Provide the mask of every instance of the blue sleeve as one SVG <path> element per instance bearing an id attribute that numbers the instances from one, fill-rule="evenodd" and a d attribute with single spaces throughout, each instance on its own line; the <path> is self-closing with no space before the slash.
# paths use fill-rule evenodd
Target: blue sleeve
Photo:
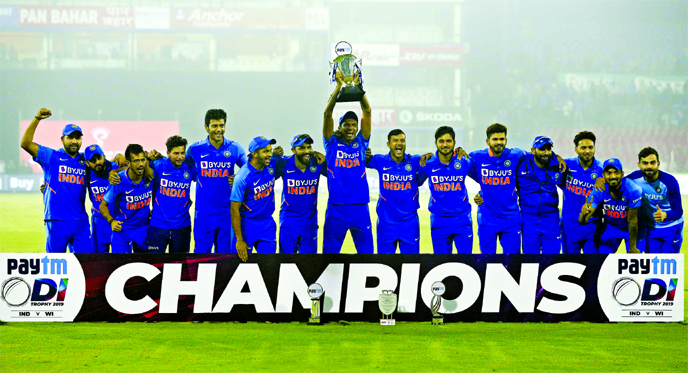
<path id="1" fill-rule="evenodd" d="M 318 166 L 320 166 L 320 174 L 323 176 L 327 177 L 327 162 L 324 162 Z"/>
<path id="2" fill-rule="evenodd" d="M 417 182 L 418 186 L 422 186 L 427 179 L 428 177 L 426 170 L 428 166 L 427 162 L 426 165 L 427 166 L 419 166 L 418 171 L 418 178 Z"/>
<path id="3" fill-rule="evenodd" d="M 519 148 L 513 148 L 512 147 L 511 152 L 517 159 L 517 161 L 519 161 L 524 157 L 531 153 L 529 153 Z"/>
<path id="4" fill-rule="evenodd" d="M 360 146 L 361 146 L 363 151 L 364 151 L 369 147 L 370 137 L 369 139 L 365 139 L 362 133 L 362 131 L 359 131 L 357 138 L 356 137 L 355 141 L 359 142 Z"/>
<path id="5" fill-rule="evenodd" d="M 155 171 L 165 159 L 163 158 L 164 159 L 159 159 L 149 163 L 151 169 L 153 169 Z"/>
<path id="6" fill-rule="evenodd" d="M 233 202 L 237 202 L 241 203 L 244 202 L 244 197 L 247 186 L 246 178 L 247 174 L 245 173 L 239 173 L 235 179 L 232 188 L 230 199 Z"/>
<path id="7" fill-rule="evenodd" d="M 374 154 L 370 160 L 369 162 L 366 158 L 366 167 L 369 168 L 373 169 L 377 169 L 379 161 L 382 155 Z"/>
<path id="8" fill-rule="evenodd" d="M 638 170 L 635 171 L 628 175 L 626 176 L 631 180 L 635 180 L 643 178 L 643 176 L 642 171 Z"/>
<path id="9" fill-rule="evenodd" d="M 237 152 L 237 162 L 236 162 L 239 167 L 243 167 L 248 161 L 247 154 L 245 150 L 241 144 L 237 143 L 235 143 L 236 148 Z"/>
<path id="10" fill-rule="evenodd" d="M 193 149 L 194 147 L 192 143 L 186 150 L 186 154 L 185 161 L 189 166 L 190 167 L 195 164 L 195 162 L 193 158 Z"/>
<path id="11" fill-rule="evenodd" d="M 103 197 L 106 202 L 110 205 L 114 204 L 120 188 L 118 183 L 118 185 L 109 185 Z"/>
<path id="12" fill-rule="evenodd" d="M 667 195 L 671 209 L 671 211 L 667 211 L 667 216 L 666 220 L 677 220 L 683 216 L 682 203 L 680 189 L 679 185 L 676 179 L 672 176 L 662 172 L 660 175 L 660 181 L 666 185 L 667 189 Z"/>
<path id="13" fill-rule="evenodd" d="M 336 137 L 333 133 L 329 139 L 328 139 L 323 136 L 323 143 L 326 150 L 330 146 L 335 142 L 336 142 Z"/>
<path id="14" fill-rule="evenodd" d="M 478 155 L 478 151 L 474 151 L 468 154 L 471 157 L 470 162 L 469 172 L 468 172 L 467 176 L 474 180 L 475 182 L 480 183 L 480 179 L 478 174 L 477 176 L 477 168 L 476 164 L 478 163 L 477 157 Z"/>
<path id="15" fill-rule="evenodd" d="M 191 166 L 189 167 L 190 179 L 193 181 L 197 181 L 197 175 L 195 167 L 191 167 Z"/>
<path id="16" fill-rule="evenodd" d="M 48 167 L 49 167 L 51 158 L 55 151 L 55 150 L 52 149 L 41 145 L 39 145 L 39 149 L 36 156 L 33 161 L 35 161 L 41 165 L 44 169 Z"/>
<path id="17" fill-rule="evenodd" d="M 604 195 L 603 197 L 604 192 L 599 192 L 595 189 L 592 190 L 591 196 L 592 200 L 591 205 L 592 208 L 597 208 L 597 206 L 603 201 Z M 605 184 L 605 193 L 607 188 Z"/>
<path id="18" fill-rule="evenodd" d="M 273 155 L 272 160 L 273 163 L 274 161 L 275 169 L 275 179 L 277 179 L 283 176 L 284 174 L 284 169 L 288 161 L 289 157 Z"/>

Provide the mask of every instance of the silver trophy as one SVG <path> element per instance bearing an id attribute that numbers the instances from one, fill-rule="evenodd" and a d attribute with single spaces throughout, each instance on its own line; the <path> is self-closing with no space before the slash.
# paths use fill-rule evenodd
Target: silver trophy
<path id="1" fill-rule="evenodd" d="M 308 325 L 322 325 L 321 320 L 322 307 L 321 298 L 324 292 L 322 286 L 317 283 L 313 283 L 308 288 L 308 294 L 312 301 L 311 314 L 309 320 Z"/>
<path id="2" fill-rule="evenodd" d="M 395 325 L 395 320 L 393 317 L 393 313 L 397 308 L 397 295 L 391 290 L 383 290 L 379 297 L 378 302 L 379 308 L 382 313 L 382 317 L 380 320 L 380 325 Z"/>
<path id="3" fill-rule="evenodd" d="M 431 303 L 432 317 L 432 325 L 444 325 L 443 316 L 439 312 L 440 307 L 441 309 L 442 296 L 446 290 L 445 286 L 442 282 L 438 281 L 433 283 L 431 289 L 433 296 Z"/>
<path id="4" fill-rule="evenodd" d="M 349 43 L 342 41 L 335 46 L 335 51 L 338 57 L 333 60 L 330 64 L 331 69 L 330 76 L 330 84 L 334 83 L 337 71 L 341 71 L 343 75 L 343 79 L 344 83 L 337 97 L 337 102 L 359 102 L 365 94 L 363 88 L 362 59 L 356 60 L 356 56 L 352 54 L 352 48 Z"/>

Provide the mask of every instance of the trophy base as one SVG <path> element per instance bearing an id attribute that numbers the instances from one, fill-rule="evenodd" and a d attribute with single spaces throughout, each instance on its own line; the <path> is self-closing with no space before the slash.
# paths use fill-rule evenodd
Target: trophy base
<path id="1" fill-rule="evenodd" d="M 444 322 L 443 317 L 439 316 L 437 317 L 433 317 L 432 320 L 432 325 L 444 325 Z"/>
<path id="2" fill-rule="evenodd" d="M 354 86 L 345 86 L 341 88 L 337 97 L 336 102 L 358 102 L 362 99 L 365 94 L 361 84 Z"/>
<path id="3" fill-rule="evenodd" d="M 395 319 L 380 319 L 380 325 L 395 325 Z"/>
<path id="4" fill-rule="evenodd" d="M 322 325 L 320 318 L 309 318 L 307 325 Z"/>

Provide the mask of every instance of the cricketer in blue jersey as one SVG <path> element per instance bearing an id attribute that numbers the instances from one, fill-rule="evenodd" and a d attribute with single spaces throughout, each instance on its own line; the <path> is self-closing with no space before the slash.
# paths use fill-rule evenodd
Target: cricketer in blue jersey
<path id="1" fill-rule="evenodd" d="M 595 213 L 598 208 L 602 209 L 603 224 L 600 236 L 595 238 L 598 242 L 597 246 L 600 254 L 608 254 L 616 252 L 622 240 L 626 241 L 627 252 L 638 253 L 637 242 L 639 230 L 638 217 L 638 212 L 642 199 L 642 189 L 630 179 L 625 178 L 621 162 L 617 159 L 611 158 L 603 163 L 604 178 L 606 183 L 604 191 L 594 190 L 579 216 L 579 220 L 583 225 Z"/>
<path id="2" fill-rule="evenodd" d="M 358 129 L 358 116 L 350 110 L 339 119 L 339 127 L 335 133 L 334 128 L 334 122 L 332 116 L 336 100 L 343 83 L 341 71 L 336 73 L 336 78 L 337 85 L 329 100 L 324 115 L 323 132 L 327 169 L 327 176 L 329 196 L 324 227 L 323 253 L 339 253 L 347 232 L 350 231 L 358 253 L 374 254 L 374 248 L 372 234 L 372 226 L 368 206 L 370 200 L 365 165 L 365 152 L 368 147 L 371 133 L 371 109 L 365 94 L 360 102 L 362 111 L 361 126 L 360 133 Z"/>
<path id="3" fill-rule="evenodd" d="M 195 245 L 194 253 L 210 253 L 214 245 L 215 252 L 222 253 L 234 252 L 232 244 L 233 239 L 231 219 L 231 196 L 235 165 L 241 167 L 248 162 L 244 148 L 238 143 L 229 140 L 224 137 L 227 114 L 221 109 L 211 109 L 205 115 L 205 127 L 208 137 L 189 146 L 186 153 L 186 162 L 196 170 L 197 182 L 195 194 L 196 198 L 194 226 L 193 230 Z"/>
<path id="4" fill-rule="evenodd" d="M 643 196 L 640 213 L 641 226 L 645 226 L 645 233 L 638 243 L 639 249 L 644 252 L 655 253 L 679 253 L 683 240 L 683 231 L 684 219 L 679 185 L 674 176 L 659 170 L 660 162 L 658 152 L 650 146 L 641 150 L 638 156 L 639 160 L 638 165 L 641 170 L 630 173 L 629 178 L 642 188 Z"/>
<path id="5" fill-rule="evenodd" d="M 437 129 L 435 136 L 436 153 L 425 165 L 419 168 L 419 180 L 421 184 L 428 178 L 431 195 L 428 208 L 431 213 L 431 233 L 434 254 L 452 254 L 452 242 L 455 246 L 458 254 L 468 254 L 472 253 L 473 239 L 471 209 L 465 185 L 466 178 L 474 166 L 471 159 L 458 157 L 454 152 L 455 140 L 455 133 L 451 127 L 444 126 Z"/>
<path id="6" fill-rule="evenodd" d="M 119 172 L 119 163 L 123 157 L 120 153 L 115 156 L 115 161 L 110 162 L 106 158 L 102 149 L 99 145 L 95 144 L 86 147 L 85 156 L 87 168 L 86 181 L 90 200 L 92 204 L 91 213 L 91 235 L 93 247 L 96 253 L 106 253 L 110 252 L 110 247 L 112 232 L 110 225 L 100 212 L 99 207 L 104 198 L 106 192 L 111 183 L 115 184 L 119 183 L 118 171 Z"/>
<path id="7" fill-rule="evenodd" d="M 275 163 L 272 157 L 272 144 L 276 143 L 275 139 L 270 139 L 260 136 L 253 139 L 249 145 L 250 158 L 248 163 L 239 170 L 235 178 L 231 198 L 231 204 L 232 222 L 235 235 L 235 242 L 236 252 L 243 261 L 247 260 L 248 252 L 255 249 L 257 253 L 276 253 L 276 225 L 272 215 L 275 209 L 274 185 L 275 181 Z"/>
<path id="8" fill-rule="evenodd" d="M 486 131 L 488 149 L 471 152 L 470 156 L 475 164 L 469 176 L 480 185 L 481 190 L 475 199 L 479 206 L 477 215 L 478 223 L 478 231 L 481 253 L 486 254 L 496 253 L 498 237 L 504 254 L 521 253 L 522 216 L 519 210 L 515 179 L 515 168 L 528 153 L 518 148 L 506 148 L 507 142 L 507 129 L 503 124 L 495 123 L 488 127 Z M 565 162 L 553 153 L 550 166 L 559 163 L 561 172 L 565 170 Z"/>
<path id="9" fill-rule="evenodd" d="M 523 224 L 522 234 L 523 244 L 523 254 L 559 254 L 561 250 L 561 238 L 559 208 L 559 200 L 557 188 L 562 176 L 558 166 L 551 166 L 553 143 L 551 139 L 545 136 L 539 136 L 534 139 L 531 150 L 531 154 L 527 154 L 519 163 L 516 168 L 516 185 Z"/>
<path id="10" fill-rule="evenodd" d="M 563 252 L 567 254 L 580 254 L 582 249 L 583 254 L 593 254 L 598 252 L 593 239 L 595 231 L 600 223 L 600 219 L 593 216 L 586 224 L 579 223 L 579 216 L 582 209 L 593 190 L 601 181 L 601 187 L 604 188 L 604 184 L 602 163 L 595 158 L 595 145 L 596 137 L 592 132 L 582 131 L 575 136 L 573 140 L 577 157 L 566 158 L 567 170 L 562 177 L 559 186 L 562 190 L 563 198 L 562 214 L 561 218 L 562 226 L 562 240 Z"/>
<path id="11" fill-rule="evenodd" d="M 294 137 L 291 143 L 293 155 L 289 157 L 274 156 L 275 164 L 275 178 L 281 178 L 283 183 L 280 212 L 279 253 L 301 253 L 312 254 L 317 253 L 318 222 L 317 215 L 317 204 L 320 175 L 326 176 L 327 168 L 326 163 L 319 163 L 316 159 L 316 153 L 312 148 L 313 140 L 308 134 L 301 134 Z"/>
<path id="12" fill-rule="evenodd" d="M 379 177 L 379 198 L 377 204 L 377 254 L 394 254 L 398 246 L 401 254 L 418 254 L 420 247 L 420 236 L 419 219 L 417 211 L 419 207 L 419 180 L 418 176 L 421 156 L 406 154 L 406 137 L 403 131 L 399 129 L 395 129 L 389 132 L 387 145 L 390 153 L 372 155 L 366 162 L 366 167 L 377 170 Z"/>
<path id="13" fill-rule="evenodd" d="M 43 194 L 45 227 L 46 231 L 46 251 L 50 253 L 66 253 L 69 245 L 75 253 L 93 253 L 93 248 L 90 235 L 88 217 L 85 208 L 86 184 L 85 186 L 86 167 L 85 156 L 79 152 L 82 142 L 82 131 L 76 124 L 69 124 L 62 130 L 62 138 L 63 148 L 56 150 L 39 145 L 33 141 L 35 132 L 40 121 L 51 116 L 51 111 L 41 108 L 26 130 L 21 141 L 21 147 L 31 155 L 35 161 L 41 165 L 44 173 L 44 181 L 47 189 Z"/>
<path id="14" fill-rule="evenodd" d="M 155 177 L 153 183 L 153 197 L 151 218 L 147 233 L 148 252 L 164 253 L 169 245 L 169 253 L 186 253 L 190 252 L 191 228 L 191 221 L 189 212 L 192 202 L 190 198 L 191 184 L 196 178 L 195 167 L 185 163 L 185 157 L 187 140 L 175 135 L 166 140 L 167 158 L 162 158 L 151 162 L 150 166 L 155 172 Z"/>
<path id="15" fill-rule="evenodd" d="M 120 179 L 119 184 L 112 185 L 108 188 L 100 205 L 100 212 L 110 225 L 112 229 L 111 249 L 112 253 L 148 252 L 147 237 L 147 231 L 150 215 L 150 205 L 152 197 L 152 180 L 145 177 L 146 168 L 148 162 L 143 148 L 137 144 L 129 144 L 124 152 L 129 167 L 119 173 Z"/>

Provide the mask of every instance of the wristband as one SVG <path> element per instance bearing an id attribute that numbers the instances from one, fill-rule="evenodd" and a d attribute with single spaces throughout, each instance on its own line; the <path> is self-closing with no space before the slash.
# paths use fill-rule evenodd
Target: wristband
<path id="1" fill-rule="evenodd" d="M 36 116 L 35 117 L 36 119 L 40 121 L 41 120 L 43 119 Z"/>
<path id="2" fill-rule="evenodd" d="M 114 218 L 110 218 L 108 221 L 108 222 L 111 226 L 112 221 L 116 220 Z"/>

